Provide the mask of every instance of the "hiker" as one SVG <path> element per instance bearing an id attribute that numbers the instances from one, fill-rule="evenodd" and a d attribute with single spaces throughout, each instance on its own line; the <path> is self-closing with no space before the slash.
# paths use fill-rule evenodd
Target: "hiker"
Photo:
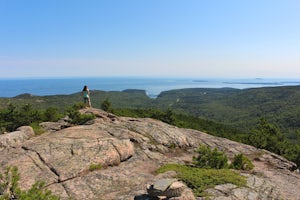
<path id="1" fill-rule="evenodd" d="M 87 86 L 85 85 L 82 91 L 83 96 L 84 100 L 84 104 L 86 105 L 87 103 L 89 107 L 91 107 L 90 92 Z"/>

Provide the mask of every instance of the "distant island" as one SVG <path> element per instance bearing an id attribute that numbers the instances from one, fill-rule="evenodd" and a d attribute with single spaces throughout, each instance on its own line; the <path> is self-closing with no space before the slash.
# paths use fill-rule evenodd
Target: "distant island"
<path id="1" fill-rule="evenodd" d="M 43 96 L 46 95 L 61 95 L 72 94 L 81 91 L 84 85 L 88 85 L 91 90 L 112 91 L 121 91 L 129 89 L 145 90 L 148 96 L 155 98 L 162 92 L 176 89 L 193 88 L 227 88 L 229 87 L 237 89 L 258 88 L 268 86 L 291 86 L 300 85 L 300 79 L 257 79 L 253 78 L 247 79 L 221 78 L 178 78 L 166 77 L 162 78 L 140 77 L 81 77 L 71 78 L 65 77 L 67 78 L 54 78 L 32 79 L 0 79 L 0 97 L 13 97 L 25 93 L 29 93 L 33 95 Z"/>

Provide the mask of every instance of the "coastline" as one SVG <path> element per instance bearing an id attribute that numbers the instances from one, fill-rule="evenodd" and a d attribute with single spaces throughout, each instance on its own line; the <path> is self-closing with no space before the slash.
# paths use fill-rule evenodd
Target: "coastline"
<path id="1" fill-rule="evenodd" d="M 137 77 L 53 77 L 49 78 L 12 78 L 0 79 L 0 97 L 3 98 L 7 97 L 9 98 L 24 94 L 29 94 L 38 96 L 55 95 L 69 95 L 78 92 L 82 90 L 83 85 L 88 85 L 92 90 L 111 91 L 122 91 L 130 89 L 140 90 L 144 90 L 149 97 L 154 98 L 158 96 L 162 92 L 176 89 L 195 88 L 227 88 L 242 89 L 253 88 L 268 87 L 291 86 L 300 85 L 300 79 L 258 78 L 248 79 L 222 78 L 173 78 Z"/>

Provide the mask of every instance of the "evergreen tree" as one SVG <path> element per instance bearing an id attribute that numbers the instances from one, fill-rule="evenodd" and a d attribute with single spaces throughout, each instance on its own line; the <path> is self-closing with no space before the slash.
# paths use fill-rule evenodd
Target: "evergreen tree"
<path id="1" fill-rule="evenodd" d="M 105 111 L 110 112 L 112 111 L 111 102 L 107 99 L 106 99 L 102 102 L 101 107 L 101 109 Z"/>
<path id="2" fill-rule="evenodd" d="M 218 169 L 227 168 L 228 166 L 228 159 L 225 153 L 217 150 L 216 148 L 212 150 L 207 146 L 205 145 L 200 145 L 200 146 L 196 152 L 200 154 L 198 156 L 193 158 L 194 162 L 194 163 L 197 167 L 204 168 L 211 168 Z"/>
<path id="3" fill-rule="evenodd" d="M 259 125 L 255 128 L 249 136 L 249 143 L 254 146 L 258 148 L 265 149 L 280 155 L 284 152 L 283 147 L 286 146 L 284 137 L 280 131 L 277 127 L 269 123 L 268 123 L 266 119 L 262 118 L 260 121 Z"/>

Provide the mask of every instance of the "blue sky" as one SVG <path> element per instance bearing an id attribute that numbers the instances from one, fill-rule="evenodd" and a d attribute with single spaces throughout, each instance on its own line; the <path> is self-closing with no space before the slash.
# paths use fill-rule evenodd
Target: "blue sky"
<path id="1" fill-rule="evenodd" d="M 177 0 L 85 0 L 0 0 L 0 78 L 19 77 L 88 76 L 161 76 L 253 78 L 257 77 L 300 78 L 300 0 L 292 0 Z"/>

